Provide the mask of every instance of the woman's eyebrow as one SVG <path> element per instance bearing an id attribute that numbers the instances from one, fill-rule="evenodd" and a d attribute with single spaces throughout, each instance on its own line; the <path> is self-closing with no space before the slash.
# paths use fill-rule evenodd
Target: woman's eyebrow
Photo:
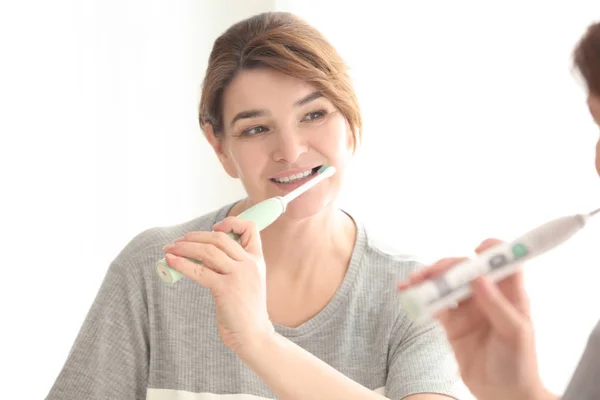
<path id="1" fill-rule="evenodd" d="M 294 106 L 297 107 L 304 105 L 313 101 L 317 99 L 318 98 L 322 97 L 322 94 L 318 91 L 316 91 L 299 100 L 294 103 Z"/>
<path id="2" fill-rule="evenodd" d="M 231 128 L 235 123 L 236 122 L 241 119 L 262 117 L 271 115 L 270 114 L 270 112 L 266 110 L 248 110 L 246 111 L 242 111 L 235 115 L 230 124 Z"/>
<path id="3" fill-rule="evenodd" d="M 272 114 L 267 110 L 260 110 L 248 110 L 237 113 L 230 123 L 230 126 L 233 126 L 238 120 L 269 116 Z M 315 91 L 294 103 L 294 107 L 299 107 L 309 103 L 323 96 L 319 91 Z"/>

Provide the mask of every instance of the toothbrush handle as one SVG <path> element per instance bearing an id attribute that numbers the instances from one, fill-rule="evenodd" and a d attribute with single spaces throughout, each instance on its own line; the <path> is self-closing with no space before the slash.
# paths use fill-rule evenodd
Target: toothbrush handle
<path id="1" fill-rule="evenodd" d="M 280 197 L 272 197 L 254 205 L 243 212 L 237 217 L 239 218 L 254 222 L 259 232 L 274 222 L 285 210 L 285 201 Z M 164 258 L 157 262 L 156 267 L 156 271 L 160 279 L 167 284 L 174 284 L 185 276 L 170 267 Z M 229 231 L 228 235 L 239 243 L 239 235 Z M 201 264 L 201 261 L 195 260 L 188 258 L 190 261 Z"/>
<path id="2" fill-rule="evenodd" d="M 585 225 L 586 217 L 582 215 L 576 215 L 554 219 L 524 234 L 511 242 L 502 243 L 487 250 L 474 259 L 465 261 L 456 265 L 441 275 L 432 280 L 427 280 L 418 285 L 408 289 L 400 294 L 400 302 L 413 321 L 428 320 L 438 311 L 451 304 L 457 303 L 471 296 L 471 289 L 469 282 L 481 275 L 488 275 L 493 281 L 497 281 L 511 274 L 525 261 L 540 255 L 568 240 Z"/>

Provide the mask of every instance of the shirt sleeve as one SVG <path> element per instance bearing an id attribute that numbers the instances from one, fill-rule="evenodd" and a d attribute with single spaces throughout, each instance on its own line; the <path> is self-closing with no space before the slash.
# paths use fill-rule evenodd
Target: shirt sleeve
<path id="1" fill-rule="evenodd" d="M 81 400 L 97 400 L 102 399 L 121 400 L 146 399 L 149 357 L 148 316 L 147 298 L 143 286 L 138 283 L 140 278 L 135 273 L 136 269 L 124 263 L 113 262 L 109 268 L 105 277 L 60 373 L 46 398 L 48 400 L 76 399 Z"/>
<path id="2" fill-rule="evenodd" d="M 600 321 L 590 336 L 586 347 L 580 361 L 564 394 L 561 400 L 585 400 L 600 399 L 600 379 L 597 378 L 600 376 Z"/>
<path id="3" fill-rule="evenodd" d="M 413 324 L 406 316 L 400 316 L 394 328 L 390 342 L 390 348 L 388 360 L 388 374 L 386 384 L 386 397 L 392 400 L 400 400 L 407 396 L 420 393 L 434 393 L 448 396 L 452 398 L 457 398 L 457 385 L 460 381 L 457 364 L 443 330 L 437 322 L 432 322 L 420 325 Z"/>

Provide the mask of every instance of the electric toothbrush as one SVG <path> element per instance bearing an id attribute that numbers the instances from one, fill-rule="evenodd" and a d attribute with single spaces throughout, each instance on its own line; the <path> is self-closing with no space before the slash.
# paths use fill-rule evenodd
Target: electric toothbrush
<path id="1" fill-rule="evenodd" d="M 523 262 L 543 254 L 566 241 L 585 226 L 589 219 L 600 212 L 599 209 L 587 214 L 578 214 L 554 219 L 524 234 L 512 241 L 494 246 L 480 254 L 475 258 L 457 264 L 444 273 L 430 280 L 426 280 L 417 285 L 408 288 L 399 293 L 400 303 L 412 321 L 418 323 L 429 322 L 438 311 L 455 304 L 471 296 L 471 281 L 482 275 L 487 275 L 494 281 L 498 281 L 509 275 L 519 268 Z"/>
<path id="2" fill-rule="evenodd" d="M 307 182 L 284 196 L 277 196 L 270 198 L 258 203 L 241 213 L 238 217 L 255 223 L 259 232 L 270 225 L 284 213 L 289 203 L 299 196 L 327 178 L 331 177 L 335 172 L 335 167 L 324 165 L 317 171 L 315 176 Z M 157 262 L 156 266 L 157 274 L 162 281 L 167 284 L 174 284 L 185 276 L 170 267 L 164 258 Z M 239 235 L 232 232 L 227 234 L 238 242 L 239 240 Z M 202 263 L 196 260 L 190 259 L 191 262 Z"/>

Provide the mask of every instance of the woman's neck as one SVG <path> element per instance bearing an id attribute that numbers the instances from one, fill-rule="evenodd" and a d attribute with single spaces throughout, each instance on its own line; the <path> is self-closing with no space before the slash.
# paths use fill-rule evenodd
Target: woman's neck
<path id="1" fill-rule="evenodd" d="M 306 271 L 309 267 L 333 260 L 348 260 L 353 248 L 356 235 L 356 227 L 352 219 L 346 213 L 332 205 L 330 205 L 317 214 L 303 219 L 295 219 L 284 214 L 276 221 L 261 232 L 263 254 L 268 270 L 276 269 L 280 272 L 289 272 L 295 275 L 302 270 Z M 239 215 L 246 207 L 243 201 L 234 206 L 230 214 Z"/>

